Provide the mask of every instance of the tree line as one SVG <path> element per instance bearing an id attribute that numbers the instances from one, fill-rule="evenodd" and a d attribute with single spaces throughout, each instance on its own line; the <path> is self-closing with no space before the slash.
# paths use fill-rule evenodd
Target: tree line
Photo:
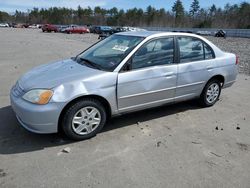
<path id="1" fill-rule="evenodd" d="M 168 10 L 163 8 L 159 9 L 149 6 L 144 10 L 140 8 L 134 8 L 126 10 L 114 8 L 109 9 L 105 9 L 98 6 L 93 8 L 88 7 L 83 9 L 80 5 L 77 9 L 74 9 L 61 7 L 41 8 L 34 8 L 25 12 L 23 12 L 16 10 L 14 14 L 10 14 L 0 11 L 0 22 L 22 23 L 37 24 L 51 23 L 54 24 L 68 24 L 91 25 L 127 26 L 148 27 L 185 27 L 208 28 L 246 28 L 250 29 L 250 3 L 246 2 L 243 2 L 239 4 L 226 4 L 223 8 L 217 7 L 213 4 L 210 8 L 201 8 L 198 0 L 193 0 L 189 10 L 185 10 L 181 0 L 176 0 L 173 6 Z"/>

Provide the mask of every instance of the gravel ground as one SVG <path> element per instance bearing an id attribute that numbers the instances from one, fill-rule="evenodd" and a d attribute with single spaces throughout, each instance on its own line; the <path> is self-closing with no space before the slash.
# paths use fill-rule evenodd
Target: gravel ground
<path id="1" fill-rule="evenodd" d="M 240 62 L 239 67 L 239 72 L 241 73 L 250 74 L 250 57 L 249 59 L 250 51 L 250 39 L 248 38 L 235 38 L 229 37 L 225 39 L 224 38 L 210 37 L 206 37 L 215 44 L 221 49 L 225 51 L 233 53 L 238 55 L 239 57 Z"/>
<path id="2" fill-rule="evenodd" d="M 6 188 L 25 187 L 101 187 L 132 187 L 139 188 L 152 187 L 156 188 L 175 187 L 202 187 L 248 188 L 250 184 L 250 104 L 249 100 L 250 86 L 250 77 L 244 74 L 238 75 L 237 82 L 231 87 L 222 91 L 221 99 L 211 108 L 201 108 L 193 101 L 138 112 L 114 118 L 105 126 L 104 130 L 95 137 L 91 139 L 79 142 L 72 142 L 57 134 L 41 135 L 31 133 L 23 129 L 17 121 L 9 103 L 9 91 L 20 75 L 35 66 L 45 63 L 59 60 L 73 56 L 97 41 L 97 36 L 89 34 L 83 35 L 69 35 L 57 33 L 42 33 L 38 30 L 18 29 L 0 29 L 0 156 L 0 187 Z M 237 53 L 243 61 L 247 61 L 250 39 L 229 38 L 225 39 L 211 38 L 215 43 L 224 49 Z"/>

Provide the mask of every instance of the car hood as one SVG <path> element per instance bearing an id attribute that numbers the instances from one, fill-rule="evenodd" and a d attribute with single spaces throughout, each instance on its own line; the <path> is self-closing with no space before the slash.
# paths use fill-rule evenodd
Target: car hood
<path id="1" fill-rule="evenodd" d="M 103 74 L 104 72 L 99 70 L 88 67 L 77 63 L 71 59 L 61 61 L 57 62 L 43 65 L 35 68 L 23 75 L 18 81 L 19 84 L 22 89 L 26 91 L 36 88 L 47 88 L 49 89 L 55 87 L 64 83 L 69 82 L 76 80 L 83 80 L 92 76 L 96 76 L 100 74 Z"/>

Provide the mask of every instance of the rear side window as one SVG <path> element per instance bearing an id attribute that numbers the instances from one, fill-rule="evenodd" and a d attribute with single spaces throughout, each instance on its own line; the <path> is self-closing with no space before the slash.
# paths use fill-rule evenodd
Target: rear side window
<path id="1" fill-rule="evenodd" d="M 191 62 L 196 61 L 200 61 L 206 59 L 210 59 L 214 58 L 214 54 L 212 50 L 209 46 L 199 39 L 192 37 L 178 37 L 178 43 L 180 51 L 180 63 Z"/>
<path id="2" fill-rule="evenodd" d="M 203 43 L 204 47 L 205 59 L 213 59 L 214 57 L 214 53 L 211 48 L 211 46 L 210 48 L 207 44 Z"/>

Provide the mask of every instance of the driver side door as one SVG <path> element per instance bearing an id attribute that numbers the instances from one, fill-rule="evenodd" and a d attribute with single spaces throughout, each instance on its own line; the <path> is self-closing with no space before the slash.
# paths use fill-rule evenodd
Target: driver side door
<path id="1" fill-rule="evenodd" d="M 166 103 L 174 101 L 176 87 L 177 77 L 177 65 L 175 59 L 175 48 L 174 37 L 167 37 L 155 39 L 145 43 L 132 57 L 125 65 L 124 70 L 118 74 L 117 89 L 118 104 L 118 108 L 119 112 L 123 112 L 136 110 L 160 105 Z"/>

